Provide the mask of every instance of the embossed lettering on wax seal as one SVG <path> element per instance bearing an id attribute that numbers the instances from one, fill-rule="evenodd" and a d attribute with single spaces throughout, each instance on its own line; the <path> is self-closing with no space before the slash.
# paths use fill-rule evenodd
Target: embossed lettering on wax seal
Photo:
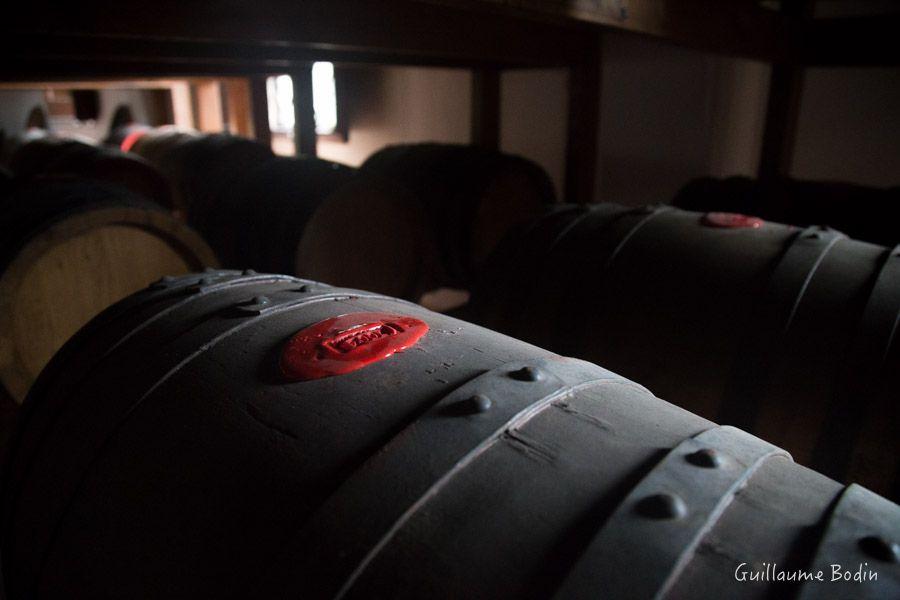
<path id="1" fill-rule="evenodd" d="M 324 320 L 298 332 L 287 342 L 281 354 L 280 363 L 282 374 L 290 381 L 305 381 L 349 373 L 386 358 L 414 345 L 430 329 L 424 321 L 411 317 L 380 313 L 365 312 L 346 314 Z"/>

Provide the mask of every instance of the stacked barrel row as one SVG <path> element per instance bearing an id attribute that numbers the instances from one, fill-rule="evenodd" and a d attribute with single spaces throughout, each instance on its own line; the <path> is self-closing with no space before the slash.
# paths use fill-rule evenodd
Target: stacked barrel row
<path id="1" fill-rule="evenodd" d="M 10 171 L 4 182 L 8 254 L 2 297 L 8 308 L 2 381 L 6 396 L 20 403 L 37 373 L 63 341 L 100 310 L 155 278 L 217 264 L 242 269 L 302 274 L 417 299 L 435 289 L 469 287 L 475 271 L 510 227 L 540 214 L 541 207 L 555 200 L 549 179 L 539 167 L 523 159 L 470 148 L 436 145 L 390 148 L 373 156 L 358 173 L 340 164 L 312 158 L 276 158 L 270 149 L 254 141 L 229 135 L 129 126 L 109 136 L 121 149 L 32 132 L 3 154 Z M 102 232 L 83 238 L 81 226 L 74 226 L 75 213 L 90 212 L 91 224 L 111 205 L 152 212 L 152 216 L 110 214 Z M 21 275 L 11 259 L 15 258 L 33 275 Z M 52 238 L 50 253 L 38 229 Z M 79 288 L 75 299 L 66 298 L 72 285 Z M 62 236 L 61 218 L 73 232 Z"/>

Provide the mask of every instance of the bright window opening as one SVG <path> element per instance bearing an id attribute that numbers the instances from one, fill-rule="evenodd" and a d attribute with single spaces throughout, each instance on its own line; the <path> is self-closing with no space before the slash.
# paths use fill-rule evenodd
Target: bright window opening
<path id="1" fill-rule="evenodd" d="M 329 135 L 334 133 L 337 127 L 337 101 L 333 62 L 315 62 L 312 69 L 313 105 L 314 109 L 316 133 L 320 135 Z"/>
<path id="2" fill-rule="evenodd" d="M 329 62 L 315 62 L 312 67 L 313 106 L 316 130 L 318 135 L 329 135 L 335 133 L 337 126 L 337 99 L 333 64 Z M 292 135 L 295 121 L 293 98 L 294 94 L 292 78 L 288 75 L 278 75 L 267 79 L 268 108 L 270 129 L 276 133 Z"/>
<path id="3" fill-rule="evenodd" d="M 289 134 L 293 132 L 295 120 L 293 104 L 293 86 L 291 77 L 287 74 L 267 78 L 267 88 L 269 123 L 272 132 Z"/>

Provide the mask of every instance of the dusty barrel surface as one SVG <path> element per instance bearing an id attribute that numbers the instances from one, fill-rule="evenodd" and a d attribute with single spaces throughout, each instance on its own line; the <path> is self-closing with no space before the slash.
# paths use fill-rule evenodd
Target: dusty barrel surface
<path id="1" fill-rule="evenodd" d="M 0 203 L 0 340 L 3 346 L 0 361 L 0 382 L 12 397 L 21 403 L 31 383 L 46 363 L 70 336 L 105 308 L 164 275 L 184 273 L 215 265 L 213 254 L 199 237 L 161 208 L 117 187 L 91 183 L 52 182 L 46 181 L 19 184 Z"/>
<path id="2" fill-rule="evenodd" d="M 596 361 L 642 383 L 664 398 L 706 417 L 737 426 L 789 449 L 796 460 L 838 479 L 858 480 L 882 493 L 900 496 L 896 481 L 900 447 L 900 411 L 895 400 L 900 386 L 900 358 L 895 332 L 900 305 L 900 251 L 849 239 L 832 230 L 792 228 L 732 214 L 701 214 L 663 207 L 629 210 L 612 204 L 588 209 L 571 207 L 546 217 L 530 231 L 501 250 L 474 296 L 469 319 L 565 354 Z"/>
<path id="3" fill-rule="evenodd" d="M 443 287 L 468 288 L 477 270 L 500 240 L 515 226 L 538 215 L 546 205 L 556 202 L 553 187 L 546 173 L 537 165 L 526 159 L 476 147 L 434 144 L 390 146 L 372 155 L 361 167 L 358 178 L 326 201 L 311 219 L 298 254 L 298 274 L 342 285 L 362 287 L 413 299 L 433 289 Z"/>
<path id="4" fill-rule="evenodd" d="M 123 187 L 136 194 L 167 208 L 172 208 L 172 192 L 165 178 L 149 163 L 141 158 L 104 146 L 96 146 L 76 140 L 50 137 L 36 137 L 19 144 L 10 158 L 10 168 L 19 179 L 49 178 L 54 179 L 94 180 Z"/>
<path id="5" fill-rule="evenodd" d="M 759 181 L 744 177 L 730 177 L 725 179 L 701 178 L 693 181 L 680 190 L 672 204 L 683 209 L 698 211 L 728 211 L 753 215 L 773 221 L 801 226 L 826 225 L 837 229 L 854 238 L 890 246 L 900 243 L 900 187 L 883 189 L 838 182 L 825 182 L 784 179 L 772 181 Z"/>
<path id="6" fill-rule="evenodd" d="M 785 452 L 737 429 L 723 428 L 654 397 L 642 387 L 595 365 L 559 356 L 482 328 L 392 298 L 285 277 L 221 271 L 161 282 L 102 313 L 57 354 L 29 395 L 4 475 L 2 490 L 2 556 L 6 590 L 12 599 L 46 595 L 132 597 L 484 598 L 703 597 L 769 597 L 780 592 L 817 598 L 832 590 L 855 597 L 895 596 L 900 573 L 889 552 L 900 531 L 900 508 L 857 486 L 845 487 L 791 461 Z M 813 584 L 736 581 L 735 571 L 759 569 L 763 559 L 788 569 L 824 570 L 829 561 L 878 571 L 878 581 Z"/>

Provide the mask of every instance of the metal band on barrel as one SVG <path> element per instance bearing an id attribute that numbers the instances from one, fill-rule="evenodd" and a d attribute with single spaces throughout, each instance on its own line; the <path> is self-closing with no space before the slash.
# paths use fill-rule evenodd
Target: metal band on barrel
<path id="1" fill-rule="evenodd" d="M 767 390 L 771 365 L 776 362 L 781 338 L 789 331 L 801 301 L 818 268 L 828 253 L 844 235 L 836 231 L 819 227 L 810 227 L 797 234 L 773 271 L 766 290 L 758 303 L 758 311 L 748 330 L 749 334 L 741 354 L 742 358 L 736 361 L 737 371 L 730 383 L 717 421 L 749 429 L 754 427 L 761 401 Z"/>
<path id="2" fill-rule="evenodd" d="M 556 597 L 562 599 L 626 598 L 657 598 L 663 596 L 693 556 L 698 545 L 719 519 L 735 495 L 765 460 L 776 455 L 791 458 L 786 452 L 741 430 L 721 425 L 683 441 L 646 475 L 628 495 L 600 530 L 562 584 Z"/>
<path id="3" fill-rule="evenodd" d="M 857 438 L 863 425 L 863 419 L 879 391 L 878 387 L 883 378 L 885 361 L 896 339 L 895 335 L 900 319 L 900 245 L 886 254 L 866 303 L 851 345 L 844 361 L 843 368 L 826 422 L 826 429 L 816 447 L 812 464 L 818 470 L 830 469 L 835 474 L 846 473 Z"/>
<path id="4" fill-rule="evenodd" d="M 857 600 L 900 598 L 900 513 L 899 506 L 856 484 L 846 487 L 834 508 L 808 572 L 815 573 L 822 572 L 822 580 L 806 581 L 797 600 L 809 600 L 828 597 L 853 598 Z M 878 577 L 872 578 L 869 573 L 875 573 Z M 853 575 L 858 572 L 858 579 Z"/>
<path id="5" fill-rule="evenodd" d="M 311 594 L 307 587 L 310 580 L 324 581 L 323 588 L 314 590 L 313 596 L 340 598 L 351 590 L 356 581 L 402 527 L 458 474 L 500 439 L 505 432 L 526 422 L 556 400 L 580 388 L 608 381 L 643 388 L 595 365 L 574 359 L 553 358 L 507 364 L 482 374 L 452 391 L 400 432 L 351 475 L 300 530 L 264 579 L 259 594 Z M 283 585 L 284 573 L 290 573 L 298 588 L 285 590 Z"/>

